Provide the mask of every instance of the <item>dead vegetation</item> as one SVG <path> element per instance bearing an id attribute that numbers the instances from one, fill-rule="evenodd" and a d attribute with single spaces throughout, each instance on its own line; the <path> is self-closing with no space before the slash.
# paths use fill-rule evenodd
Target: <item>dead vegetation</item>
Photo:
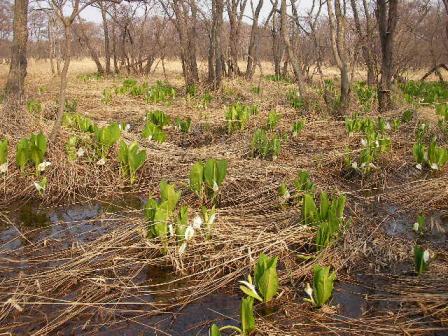
<path id="1" fill-rule="evenodd" d="M 404 214 L 414 217 L 421 212 L 430 215 L 447 208 L 448 192 L 446 170 L 431 176 L 415 171 L 411 152 L 416 120 L 402 127 L 392 138 L 392 151 L 381 158 L 378 170 L 364 178 L 344 173 L 343 160 L 348 144 L 361 141 L 358 137 L 348 138 L 342 122 L 313 111 L 307 113 L 305 128 L 297 138 L 290 138 L 282 144 L 281 156 L 274 162 L 249 157 L 251 135 L 256 127 L 264 124 L 268 112 L 275 108 L 282 116 L 278 129 L 286 133 L 301 113 L 290 107 L 285 97 L 289 85 L 261 80 L 262 94 L 251 93 L 251 84 L 242 80 L 225 81 L 221 94 L 215 97 L 207 109 L 198 108 L 196 101 L 179 97 L 170 105 L 152 105 L 128 96 L 114 96 L 109 106 L 100 102 L 103 89 L 119 84 L 123 78 L 84 81 L 71 75 L 66 97 L 78 100 L 78 111 L 101 123 L 124 121 L 131 123 L 131 130 L 123 135 L 127 141 L 137 140 L 147 150 L 148 159 L 138 174 L 138 182 L 131 187 L 120 175 L 114 152 L 104 167 L 85 162 L 69 163 L 63 150 L 70 131 L 64 129 L 55 143 L 50 144 L 48 159 L 53 164 L 47 173 L 49 185 L 42 199 L 35 191 L 30 176 L 22 176 L 15 167 L 1 181 L 0 219 L 6 227 L 20 233 L 0 245 L 0 333 L 59 334 L 99 334 L 103 332 L 148 332 L 155 335 L 177 334 L 169 329 L 191 304 L 216 293 L 236 294 L 238 281 L 248 274 L 260 252 L 279 256 L 281 293 L 267 312 L 264 307 L 257 307 L 257 332 L 261 335 L 349 334 L 354 335 L 442 335 L 448 329 L 448 283 L 445 278 L 448 262 L 446 242 L 424 241 L 436 257 L 428 273 L 420 277 L 414 275 L 410 252 L 413 236 L 388 233 L 390 223 Z M 158 184 L 163 179 L 174 183 L 182 192 L 181 202 L 194 209 L 199 207 L 197 199 L 188 188 L 188 171 L 195 161 L 212 157 L 229 159 L 229 171 L 222 190 L 217 224 L 212 240 L 197 237 L 182 258 L 173 245 L 164 256 L 158 244 L 146 238 L 146 223 L 139 207 L 117 205 L 120 210 L 100 213 L 87 220 L 58 220 L 51 225 L 71 234 L 38 234 L 49 228 L 29 228 L 19 225 L 14 204 L 37 201 L 42 209 L 73 203 L 104 201 L 115 204 L 133 194 L 145 199 L 157 193 Z M 285 208 L 278 206 L 277 189 L 282 181 L 290 182 L 301 169 L 308 170 L 319 189 L 348 195 L 346 216 L 352 221 L 340 237 L 322 252 L 315 253 L 314 241 L 315 228 L 300 225 L 300 209 L 296 204 Z M 331 265 L 339 273 L 335 296 L 354 295 L 361 301 L 362 310 L 352 315 L 344 311 L 344 301 L 336 300 L 323 310 L 315 310 L 303 301 L 304 283 L 310 280 L 312 266 L 317 263 Z M 161 109 L 174 117 L 192 117 L 193 130 L 186 135 L 169 128 L 167 143 L 157 144 L 140 138 L 145 110 Z M 236 100 L 258 104 L 260 113 L 250 120 L 248 129 L 231 135 L 225 134 L 224 105 Z M 31 79 L 32 86 L 47 86 L 47 92 L 36 94 L 49 118 L 40 117 L 45 132 L 51 129 L 56 84 Z M 171 72 L 170 83 L 178 85 L 179 73 Z M 208 324 L 198 326 L 201 334 L 207 334 Z M 216 320 L 229 318 L 215 313 Z M 391 116 L 401 114 L 401 109 L 391 112 Z M 75 229 L 89 223 L 89 229 Z M 79 73 L 84 67 L 78 66 L 73 73 Z"/>

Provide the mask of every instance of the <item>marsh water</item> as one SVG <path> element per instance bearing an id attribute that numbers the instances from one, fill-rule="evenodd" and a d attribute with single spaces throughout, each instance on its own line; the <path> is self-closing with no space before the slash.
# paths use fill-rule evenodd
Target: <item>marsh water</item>
<path id="1" fill-rule="evenodd" d="M 75 244 L 86 244 L 113 230 L 120 222 L 106 220 L 109 213 L 123 214 L 123 221 L 130 212 L 138 213 L 144 204 L 143 197 L 133 196 L 120 201 L 106 202 L 89 202 L 54 208 L 43 208 L 36 204 L 27 204 L 8 211 L 8 215 L 12 220 L 0 226 L 0 260 L 14 256 L 18 262 L 10 265 L 7 261 L 1 262 L 3 270 L 0 279 L 32 271 L 34 266 L 26 260 L 20 261 L 21 250 L 28 247 L 43 246 L 50 242 L 59 249 L 68 249 Z M 85 321 L 81 316 L 66 323 L 64 328 L 58 333 L 64 335 L 81 334 L 110 335 L 208 335 L 208 329 L 211 323 L 238 325 L 241 296 L 222 292 L 218 292 L 203 297 L 177 310 L 155 316 L 147 317 L 143 315 L 121 316 L 120 322 L 105 325 L 89 320 L 88 328 Z M 337 309 L 337 314 L 343 319 L 359 318 L 374 310 L 378 311 L 398 308 L 392 303 L 375 300 L 376 296 L 381 295 L 381 289 L 387 283 L 387 279 L 360 274 L 350 281 L 341 280 L 336 283 L 332 303 Z M 395 207 L 390 206 L 385 208 L 389 218 L 383 228 L 387 235 L 411 240 L 414 236 L 412 229 L 413 219 Z M 426 239 L 437 245 L 446 243 L 448 232 L 448 215 L 444 212 L 438 212 L 429 216 Z M 139 276 L 140 283 L 169 283 L 175 276 L 173 270 L 160 268 L 148 267 Z M 132 309 L 145 309 L 145 305 L 151 304 L 155 299 L 153 295 L 141 295 L 132 305 Z M 412 263 L 403 264 L 395 272 L 408 273 L 412 272 Z M 75 299 L 73 292 L 63 299 L 69 301 Z M 49 268 L 58 267 L 56 262 L 45 265 Z M 40 321 L 34 326 L 37 330 L 42 326 Z M 18 328 L 15 332 L 31 332 Z M 55 307 L 45 307 L 50 313 Z M 156 297 L 158 301 L 163 301 L 163 297 Z"/>

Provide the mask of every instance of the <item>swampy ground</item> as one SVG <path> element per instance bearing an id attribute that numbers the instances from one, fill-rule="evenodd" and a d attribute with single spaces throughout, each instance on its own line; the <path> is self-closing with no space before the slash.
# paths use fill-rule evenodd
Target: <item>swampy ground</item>
<path id="1" fill-rule="evenodd" d="M 136 141 L 147 150 L 147 160 L 139 172 L 137 182 L 131 186 L 120 174 L 116 147 L 112 151 L 106 164 L 102 166 L 80 160 L 71 164 L 66 157 L 63 144 L 74 131 L 64 127 L 57 142 L 49 145 L 48 159 L 52 164 L 45 173 L 48 178 L 48 186 L 42 197 L 35 190 L 32 176 L 20 174 L 13 164 L 0 182 L 0 334 L 73 335 L 207 335 L 210 323 L 239 325 L 240 290 L 238 281 L 247 278 L 260 252 L 279 257 L 280 294 L 267 306 L 256 305 L 256 335 L 448 335 L 448 184 L 446 168 L 435 172 L 416 169 L 412 152 L 416 128 L 423 122 L 428 123 L 442 145 L 447 145 L 446 135 L 440 132 L 433 107 L 406 102 L 398 89 L 394 94 L 398 107 L 382 117 L 391 119 L 400 117 L 405 110 L 413 109 L 413 119 L 390 133 L 392 148 L 375 162 L 376 168 L 366 175 L 349 172 L 343 161 L 348 152 L 355 155 L 360 149 L 361 135 L 348 136 L 343 120 L 330 113 L 318 89 L 314 90 L 313 107 L 307 111 L 292 107 L 286 95 L 295 85 L 284 81 L 273 81 L 258 75 L 252 84 L 241 79 L 227 79 L 221 92 L 214 94 L 206 109 L 199 97 L 185 97 L 180 64 L 168 64 L 166 77 L 159 70 L 147 78 L 135 77 L 140 83 L 166 80 L 177 89 L 177 97 L 170 103 L 151 104 L 140 97 L 114 94 L 106 105 L 102 99 L 103 89 L 119 87 L 126 77 L 97 78 L 91 75 L 95 67 L 88 61 L 75 61 L 71 66 L 67 98 L 77 101 L 77 111 L 102 125 L 115 121 L 129 123 L 131 128 L 121 136 L 127 141 Z M 209 158 L 226 158 L 229 163 L 227 176 L 220 191 L 217 221 L 212 240 L 197 236 L 182 257 L 178 255 L 175 244 L 162 254 L 159 242 L 146 238 L 147 225 L 142 208 L 149 197 L 157 197 L 160 180 L 166 180 L 182 191 L 181 202 L 193 213 L 200 208 L 199 200 L 188 188 L 188 175 L 192 163 Z M 316 228 L 301 225 L 300 204 L 280 205 L 276 190 L 283 181 L 290 186 L 300 170 L 308 171 L 318 190 L 347 196 L 345 217 L 349 223 L 327 248 L 317 253 L 314 240 Z M 42 103 L 42 111 L 31 116 L 35 123 L 27 130 L 50 132 L 54 120 L 58 83 L 44 62 L 32 62 L 27 87 L 30 97 Z M 290 135 L 293 121 L 305 119 L 305 126 L 297 137 L 290 136 L 282 142 L 280 155 L 275 161 L 251 157 L 251 140 L 255 129 L 265 125 L 268 112 L 274 109 L 282 116 L 275 132 Z M 318 310 L 305 301 L 304 285 L 311 280 L 313 267 L 317 264 L 330 266 L 338 272 L 334 294 L 329 304 Z M 192 118 L 192 129 L 187 135 L 169 127 L 166 143 L 159 144 L 141 137 L 146 111 L 162 110 L 172 117 Z M 227 135 L 224 115 L 227 106 L 236 102 L 258 105 L 259 113 L 251 118 L 247 128 Z M 415 275 L 412 249 L 417 242 L 430 251 L 431 261 L 428 271 L 420 276 Z M 411 230 L 419 213 L 427 217 L 426 231 L 420 238 Z M 375 106 L 365 112 L 354 98 L 352 111 L 376 118 Z M 0 65 L 0 85 L 6 80 L 7 67 Z"/>

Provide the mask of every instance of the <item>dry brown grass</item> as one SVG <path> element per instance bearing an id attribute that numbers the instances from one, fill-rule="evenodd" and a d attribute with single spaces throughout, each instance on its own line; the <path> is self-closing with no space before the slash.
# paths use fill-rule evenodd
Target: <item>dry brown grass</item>
<path id="1" fill-rule="evenodd" d="M 348 138 L 342 122 L 335 121 L 327 114 L 309 114 L 305 128 L 299 137 L 284 142 L 279 160 L 273 162 L 250 158 L 249 151 L 252 131 L 265 123 L 267 113 L 275 107 L 283 116 L 278 129 L 288 133 L 292 122 L 301 116 L 287 104 L 285 94 L 292 85 L 262 81 L 263 92 L 260 96 L 250 93 L 253 84 L 240 79 L 226 80 L 222 94 L 216 96 L 208 109 L 197 109 L 197 102 L 178 97 L 172 105 L 151 105 L 138 98 L 115 96 L 109 106 L 101 102 L 102 90 L 121 84 L 121 77 L 83 82 L 76 75 L 94 72 L 93 62 L 75 62 L 71 66 L 68 97 L 78 99 L 78 111 L 101 123 L 116 121 L 129 121 L 133 128 L 123 136 L 127 141 L 135 140 L 147 149 L 148 159 L 141 171 L 137 183 L 131 187 L 120 177 L 118 164 L 113 154 L 104 168 L 82 161 L 72 165 L 67 161 L 63 146 L 70 132 L 64 130 L 55 144 L 51 145 L 48 158 L 53 164 L 48 170 L 49 188 L 41 199 L 33 188 L 33 176 L 23 176 L 11 165 L 11 171 L 0 183 L 4 195 L 0 200 L 0 220 L 22 232 L 22 248 L 0 251 L 0 303 L 0 333 L 12 332 L 42 335 L 69 332 L 95 335 L 102 325 L 112 331 L 122 327 L 164 335 L 151 318 L 169 312 L 175 315 L 179 309 L 211 293 L 224 291 L 238 294 L 237 281 L 248 275 L 260 251 L 280 257 L 281 296 L 274 301 L 275 311 L 266 317 L 258 307 L 257 326 L 261 335 L 320 335 L 335 334 L 366 335 L 429 335 L 447 330 L 448 253 L 445 246 L 425 241 L 425 245 L 437 256 L 426 276 L 418 277 L 411 274 L 412 262 L 409 252 L 413 238 L 387 235 L 387 226 L 394 216 L 387 212 L 387 206 L 397 206 L 403 213 L 413 216 L 421 212 L 429 214 L 448 206 L 448 184 L 445 170 L 437 176 L 414 175 L 410 149 L 413 143 L 415 122 L 402 127 L 393 137 L 393 150 L 379 161 L 380 170 L 365 178 L 351 178 L 343 174 L 343 159 L 347 146 L 359 143 L 359 137 Z M 199 206 L 198 200 L 188 189 L 188 172 L 193 162 L 211 157 L 229 159 L 229 172 L 222 189 L 217 225 L 212 240 L 197 236 L 183 257 L 179 257 L 174 241 L 165 255 L 160 252 L 160 244 L 145 237 L 146 224 L 141 211 L 127 208 L 117 213 L 106 213 L 92 219 L 106 228 L 106 233 L 79 244 L 49 237 L 35 238 L 29 230 L 18 225 L 11 207 L 12 203 L 36 200 L 46 206 L 99 199 L 114 203 L 130 194 L 156 195 L 160 179 L 169 180 L 182 190 L 182 202 L 195 211 Z M 352 221 L 333 245 L 320 253 L 314 253 L 314 228 L 300 226 L 300 206 L 279 207 L 277 203 L 277 187 L 283 181 L 290 183 L 300 169 L 307 169 L 320 190 L 344 193 L 348 198 L 346 215 Z M 310 280 L 312 267 L 317 263 L 330 265 L 338 271 L 338 280 L 344 284 L 356 284 L 369 291 L 365 298 L 370 308 L 361 317 L 345 318 L 338 307 L 315 310 L 303 301 L 303 284 Z M 193 132 L 186 136 L 169 129 L 168 143 L 158 145 L 140 138 L 145 110 L 162 109 L 172 116 L 192 117 Z M 58 83 L 49 73 L 48 64 L 31 65 L 28 92 L 43 102 L 46 115 L 51 116 Z M 224 105 L 239 100 L 260 105 L 260 113 L 252 119 L 247 130 L 228 136 L 224 128 Z M 179 63 L 167 64 L 170 83 L 180 88 L 182 84 Z M 164 267 L 177 276 L 154 283 L 147 271 Z M 151 83 L 163 78 L 163 73 L 159 70 L 147 80 Z M 53 121 L 40 117 L 45 132 L 50 129 Z M 47 86 L 48 92 L 38 93 L 37 87 Z M 7 71 L 0 65 L 0 79 Z M 307 260 L 299 256 L 312 254 L 313 258 Z M 395 304 L 384 307 L 384 300 Z M 33 229 L 36 236 L 42 229 Z M 81 238 L 74 234 L 73 242 Z"/>

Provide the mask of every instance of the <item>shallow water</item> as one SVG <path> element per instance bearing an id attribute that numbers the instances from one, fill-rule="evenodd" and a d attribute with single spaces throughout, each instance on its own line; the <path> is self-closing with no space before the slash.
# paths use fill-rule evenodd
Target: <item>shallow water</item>
<path id="1" fill-rule="evenodd" d="M 128 296 L 117 298 L 120 309 L 110 316 L 117 324 L 100 316 L 93 316 L 88 313 L 66 323 L 57 333 L 63 335 L 85 334 L 100 335 L 207 335 L 210 324 L 214 322 L 220 325 L 238 325 L 240 304 L 240 297 L 223 293 L 215 293 L 202 298 L 178 310 L 156 316 L 150 316 L 146 313 L 151 311 L 151 304 L 155 302 L 168 304 L 176 301 L 173 291 L 187 285 L 184 281 L 176 281 L 176 275 L 173 269 L 146 266 L 132 279 L 139 288 Z M 68 249 L 74 244 L 83 244 L 98 238 L 114 228 L 120 221 L 104 221 L 107 213 L 128 215 L 130 211 L 141 210 L 143 203 L 140 197 L 108 203 L 100 202 L 77 204 L 57 208 L 41 209 L 35 204 L 24 206 L 9 212 L 16 226 L 0 227 L 0 258 L 5 257 L 0 264 L 0 268 L 4 270 L 0 276 L 0 280 L 16 276 L 21 272 L 27 274 L 43 272 L 58 267 L 64 260 L 55 260 L 39 263 L 39 270 L 20 255 L 23 249 L 38 247 L 54 251 Z M 64 306 L 56 305 L 49 305 L 27 309 L 19 321 L 25 322 L 24 327 L 13 330 L 18 334 L 26 334 L 33 330 L 37 331 L 45 325 L 41 314 L 46 314 L 49 319 L 55 318 Z M 80 294 L 77 289 L 73 289 L 66 296 L 58 298 L 68 303 L 77 301 Z M 16 261 L 10 263 L 7 258 Z M 154 294 L 153 289 L 160 293 Z"/>
<path id="2" fill-rule="evenodd" d="M 416 221 L 417 218 L 405 213 L 399 211 L 398 207 L 390 206 L 386 206 L 386 213 L 390 216 L 390 220 L 386 222 L 385 229 L 386 234 L 393 237 L 398 237 L 410 240 L 415 240 L 417 237 L 413 229 L 413 225 Z M 448 239 L 448 213 L 445 209 L 440 211 L 436 211 L 431 213 L 426 216 L 426 227 L 423 236 L 418 238 L 438 246 L 443 247 L 446 243 Z"/>

